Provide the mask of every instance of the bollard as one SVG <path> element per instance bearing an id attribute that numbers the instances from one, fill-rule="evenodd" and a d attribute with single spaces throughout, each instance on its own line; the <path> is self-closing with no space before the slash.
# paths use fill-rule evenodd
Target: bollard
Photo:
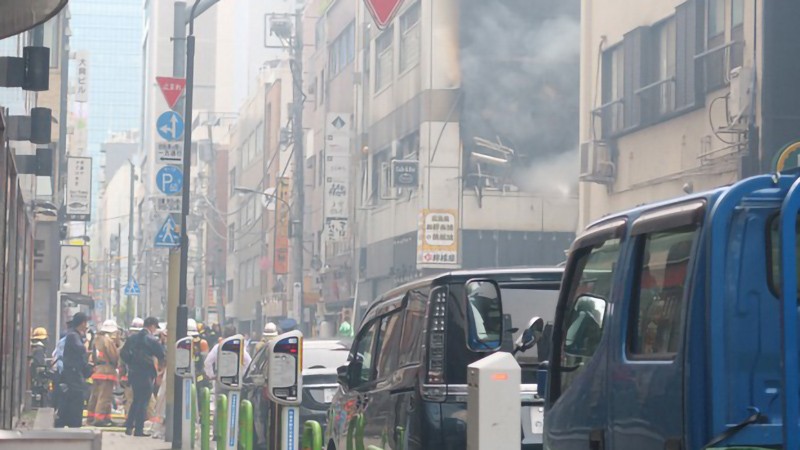
<path id="1" fill-rule="evenodd" d="M 365 450 L 364 439 L 364 430 L 365 422 L 363 414 L 358 414 L 350 420 L 347 433 L 347 450 Z"/>
<path id="2" fill-rule="evenodd" d="M 305 422 L 304 427 L 303 434 L 301 442 L 303 450 L 322 450 L 322 444 L 323 438 L 321 425 L 316 421 L 310 420 Z"/>
<path id="3" fill-rule="evenodd" d="M 252 403 L 248 400 L 243 400 L 240 407 L 239 430 L 239 449 L 244 450 L 253 450 L 253 408 Z"/>
<path id="4" fill-rule="evenodd" d="M 217 450 L 222 450 L 225 448 L 225 444 L 227 432 L 227 413 L 228 407 L 227 396 L 224 394 L 219 394 L 217 398 L 215 414 L 215 439 L 217 446 Z"/>
<path id="5" fill-rule="evenodd" d="M 210 450 L 210 390 L 207 386 L 201 389 L 199 398 L 200 408 L 200 446 L 201 450 Z"/>
<path id="6" fill-rule="evenodd" d="M 404 427 L 400 426 L 396 426 L 397 442 L 397 450 L 405 450 L 405 431 Z"/>

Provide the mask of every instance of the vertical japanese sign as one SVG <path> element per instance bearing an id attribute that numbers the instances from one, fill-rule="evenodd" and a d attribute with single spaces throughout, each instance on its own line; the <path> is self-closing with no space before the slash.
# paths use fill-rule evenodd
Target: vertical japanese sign
<path id="1" fill-rule="evenodd" d="M 87 51 L 78 51 L 76 54 L 76 63 L 77 81 L 74 98 L 76 102 L 83 103 L 88 102 L 89 74 L 89 56 Z"/>
<path id="2" fill-rule="evenodd" d="M 66 209 L 66 218 L 70 221 L 89 221 L 91 213 L 92 160 L 90 157 L 68 157 L 67 166 Z"/>
<path id="3" fill-rule="evenodd" d="M 277 194 L 278 200 L 275 207 L 275 236 L 273 273 L 281 275 L 288 274 L 289 264 L 289 228 L 291 211 L 290 211 L 286 202 L 290 192 L 289 181 L 287 178 L 279 178 L 277 188 Z"/>
<path id="4" fill-rule="evenodd" d="M 423 209 L 420 214 L 417 247 L 417 268 L 458 268 L 458 235 L 459 231 L 456 210 L 439 210 Z"/>
<path id="5" fill-rule="evenodd" d="M 80 294 L 82 290 L 83 279 L 83 250 L 82 246 L 70 245 L 61 245 L 61 252 L 60 277 L 60 289 L 62 293 L 71 294 Z"/>
<path id="6" fill-rule="evenodd" d="M 325 134 L 326 134 L 323 165 L 324 181 L 323 209 L 324 213 L 324 236 L 325 246 L 324 259 L 332 256 L 329 244 L 346 240 L 348 235 L 350 164 L 349 152 L 350 148 L 350 115 L 340 113 L 329 113 L 327 117 Z"/>

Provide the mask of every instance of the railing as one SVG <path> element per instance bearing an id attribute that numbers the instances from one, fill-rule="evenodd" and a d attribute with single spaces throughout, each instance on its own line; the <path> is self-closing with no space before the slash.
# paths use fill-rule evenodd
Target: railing
<path id="1" fill-rule="evenodd" d="M 601 122 L 601 137 L 608 137 L 616 134 L 620 132 L 624 129 L 624 103 L 622 97 L 602 105 L 592 111 L 593 120 L 592 121 L 592 127 L 595 127 L 594 119 L 599 118 Z"/>
<path id="2" fill-rule="evenodd" d="M 642 125 L 650 124 L 671 113 L 675 110 L 676 103 L 675 92 L 675 86 L 676 80 L 674 76 L 657 81 L 638 89 L 634 92 L 640 103 L 640 108 L 642 116 Z"/>

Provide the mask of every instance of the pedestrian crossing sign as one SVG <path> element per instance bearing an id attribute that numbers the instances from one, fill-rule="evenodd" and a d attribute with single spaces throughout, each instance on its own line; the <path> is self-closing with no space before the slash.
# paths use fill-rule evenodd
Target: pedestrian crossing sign
<path id="1" fill-rule="evenodd" d="M 141 292 L 140 293 L 140 288 L 137 281 L 133 278 L 128 281 L 128 282 L 125 286 L 124 291 L 124 295 L 129 296 L 139 296 Z"/>
<path id="2" fill-rule="evenodd" d="M 177 226 L 175 221 L 170 214 L 168 215 L 160 230 L 156 236 L 154 246 L 161 248 L 172 248 L 180 246 L 180 235 L 177 231 Z"/>

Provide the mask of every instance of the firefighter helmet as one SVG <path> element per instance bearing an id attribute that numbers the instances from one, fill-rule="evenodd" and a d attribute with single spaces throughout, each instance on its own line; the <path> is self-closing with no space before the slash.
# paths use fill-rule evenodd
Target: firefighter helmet
<path id="1" fill-rule="evenodd" d="M 43 327 L 38 327 L 34 329 L 32 334 L 31 339 L 38 340 L 43 340 L 48 338 L 48 334 L 46 329 Z"/>

